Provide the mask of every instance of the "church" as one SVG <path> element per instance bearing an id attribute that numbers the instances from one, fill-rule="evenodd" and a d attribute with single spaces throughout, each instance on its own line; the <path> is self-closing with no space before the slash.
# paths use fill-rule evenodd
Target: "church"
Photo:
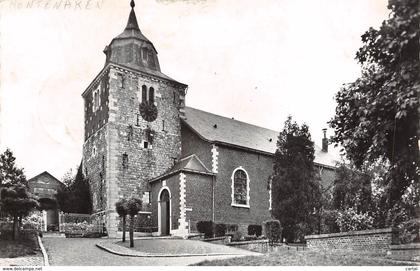
<path id="1" fill-rule="evenodd" d="M 135 5 L 132 0 L 128 21 L 124 31 L 113 39 L 104 50 L 106 57 L 105 65 L 82 94 L 84 101 L 84 119 L 83 172 L 90 182 L 93 200 L 93 213 L 104 217 L 109 237 L 117 236 L 119 219 L 114 206 L 119 199 L 134 196 L 142 199 L 143 207 L 139 216 L 148 216 L 154 229 L 154 235 L 171 235 L 185 237 L 196 231 L 196 222 L 204 220 L 227 224 L 229 229 L 246 232 L 249 224 L 261 224 L 271 217 L 271 193 L 269 180 L 273 167 L 273 157 L 279 132 L 260 127 L 186 106 L 186 91 L 188 86 L 162 73 L 155 46 L 140 30 L 134 9 Z M 332 185 L 335 173 L 335 159 L 328 152 L 328 143 L 324 136 L 322 148 L 315 146 L 315 163 L 325 187 Z"/>

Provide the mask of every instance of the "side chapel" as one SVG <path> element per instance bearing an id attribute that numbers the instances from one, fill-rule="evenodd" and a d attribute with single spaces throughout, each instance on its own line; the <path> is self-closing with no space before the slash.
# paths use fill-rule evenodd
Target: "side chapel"
<path id="1" fill-rule="evenodd" d="M 132 0 L 128 22 L 123 32 L 114 38 L 104 50 L 106 57 L 105 65 L 83 93 L 84 105 L 84 122 L 83 170 L 91 185 L 94 213 L 104 215 L 109 236 L 116 236 L 119 220 L 114 204 L 121 198 L 135 196 L 143 199 L 143 209 L 139 214 L 149 217 L 156 230 L 155 235 L 170 235 L 185 236 L 196 231 L 196 221 L 207 220 L 231 225 L 246 233 L 248 224 L 260 224 L 271 217 L 271 192 L 268 180 L 273 168 L 273 157 L 279 132 L 256 126 L 186 106 L 185 100 L 187 85 L 179 82 L 162 73 L 155 46 L 140 30 L 134 9 L 135 4 Z M 315 153 L 315 163 L 319 170 L 324 186 L 330 186 L 334 177 L 335 160 L 328 152 L 327 140 L 324 136 L 322 149 L 316 146 Z"/>

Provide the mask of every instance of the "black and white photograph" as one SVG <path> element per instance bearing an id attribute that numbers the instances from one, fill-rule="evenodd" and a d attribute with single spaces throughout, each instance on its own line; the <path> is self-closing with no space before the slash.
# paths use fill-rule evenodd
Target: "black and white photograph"
<path id="1" fill-rule="evenodd" d="M 0 0 L 0 270 L 57 270 L 64 267 L 91 270 L 107 267 L 122 269 L 138 266 L 211 266 L 269 266 L 277 268 L 319 268 L 332 267 L 379 270 L 379 266 L 391 266 L 400 270 L 417 271 L 420 260 L 420 0 L 242 0 Z"/>

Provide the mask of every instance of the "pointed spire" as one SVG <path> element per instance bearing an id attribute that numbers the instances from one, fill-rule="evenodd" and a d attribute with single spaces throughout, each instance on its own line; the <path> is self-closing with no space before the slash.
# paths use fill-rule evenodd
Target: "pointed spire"
<path id="1" fill-rule="evenodd" d="M 135 4 L 134 0 L 131 0 L 130 4 L 131 8 L 131 10 L 127 24 L 125 30 L 136 30 L 140 31 L 137 20 L 134 9 L 135 5 Z"/>

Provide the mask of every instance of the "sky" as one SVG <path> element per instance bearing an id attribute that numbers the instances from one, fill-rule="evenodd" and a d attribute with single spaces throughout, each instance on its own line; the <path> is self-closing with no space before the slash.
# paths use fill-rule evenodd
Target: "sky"
<path id="1" fill-rule="evenodd" d="M 388 17 L 387 0 L 240 0 L 137 0 L 135 9 L 140 28 L 145 36 L 152 41 L 157 51 L 162 72 L 178 81 L 189 85 L 186 100 L 188 106 L 280 131 L 288 115 L 301 124 L 305 123 L 309 126 L 313 141 L 320 147 L 323 129 L 334 115 L 336 104 L 333 98 L 343 84 L 354 81 L 360 74 L 360 67 L 354 59 L 356 51 L 362 44 L 360 36 L 370 27 L 377 27 Z M 130 10 L 129 0 L 0 0 L 0 151 L 10 148 L 16 157 L 17 166 L 25 169 L 26 176 L 30 178 L 44 171 L 48 171 L 59 179 L 71 168 L 75 168 L 80 162 L 82 154 L 84 113 L 81 94 L 103 67 L 105 60 L 103 49 L 125 28 Z M 331 153 L 338 154 L 337 150 L 330 147 Z M 334 133 L 328 128 L 328 137 Z"/>

